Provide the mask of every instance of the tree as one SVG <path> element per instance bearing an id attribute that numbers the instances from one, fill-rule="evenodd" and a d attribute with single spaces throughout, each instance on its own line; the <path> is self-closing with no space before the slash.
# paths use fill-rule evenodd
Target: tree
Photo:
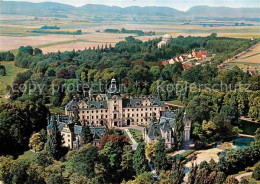
<path id="1" fill-rule="evenodd" d="M 48 178 L 48 184 L 63 184 L 65 182 L 63 177 L 60 175 L 55 174 L 53 175 L 52 176 Z"/>
<path id="2" fill-rule="evenodd" d="M 175 135 L 175 144 L 177 149 L 179 150 L 181 148 L 183 140 L 184 125 L 183 120 L 183 113 L 181 112 L 180 114 L 179 112 L 174 123 Z"/>
<path id="3" fill-rule="evenodd" d="M 255 133 L 255 136 L 254 137 L 256 142 L 260 142 L 260 128 L 258 128 Z"/>
<path id="4" fill-rule="evenodd" d="M 152 162 L 153 162 L 156 156 L 156 149 L 158 142 L 159 141 L 154 141 L 150 144 L 147 144 L 145 151 L 145 154 L 149 161 Z"/>
<path id="5" fill-rule="evenodd" d="M 0 180 L 4 182 L 5 183 L 12 183 L 12 173 L 10 172 L 11 168 L 15 161 L 13 160 L 11 156 L 5 157 L 1 156 L 0 159 Z"/>
<path id="6" fill-rule="evenodd" d="M 95 175 L 95 167 L 98 160 L 98 155 L 96 147 L 95 147 L 91 144 L 87 144 L 82 147 L 71 156 L 68 158 L 68 162 L 66 165 L 66 171 L 70 174 L 76 173 L 83 176 L 90 178 L 93 178 Z"/>
<path id="7" fill-rule="evenodd" d="M 130 179 L 134 176 L 135 172 L 133 168 L 133 151 L 131 146 L 129 145 L 125 145 L 123 149 L 122 158 L 121 164 L 120 164 L 122 168 L 122 172 L 125 180 L 129 180 Z"/>
<path id="8" fill-rule="evenodd" d="M 35 157 L 34 162 L 40 166 L 47 167 L 52 164 L 53 164 L 53 160 L 48 154 L 46 151 L 40 151 L 42 152 L 38 152 Z"/>
<path id="9" fill-rule="evenodd" d="M 0 66 L 0 76 L 5 76 L 6 74 L 6 70 L 5 66 L 1 65 Z"/>
<path id="10" fill-rule="evenodd" d="M 134 169 L 138 175 L 139 174 L 140 174 L 148 170 L 148 161 L 146 160 L 145 153 L 145 144 L 146 143 L 143 142 L 139 143 L 136 150 L 135 151 L 133 158 L 133 165 Z"/>
<path id="11" fill-rule="evenodd" d="M 207 178 L 209 174 L 209 170 L 205 168 L 202 168 L 198 170 L 195 181 L 195 184 L 207 184 Z"/>
<path id="12" fill-rule="evenodd" d="M 244 178 L 242 178 L 239 184 L 249 184 L 248 180 Z"/>
<path id="13" fill-rule="evenodd" d="M 83 140 L 85 144 L 92 143 L 93 143 L 94 137 L 93 139 L 93 134 L 92 134 L 89 126 L 83 126 L 82 128 L 82 132 L 81 137 L 82 135 L 82 140 Z"/>
<path id="14" fill-rule="evenodd" d="M 228 176 L 224 184 L 238 184 L 239 183 L 237 179 L 233 176 Z"/>
<path id="15" fill-rule="evenodd" d="M 79 113 L 79 112 L 78 108 L 76 108 L 73 113 L 74 114 L 73 118 L 73 122 L 77 125 L 81 125 L 80 121 L 78 120 L 80 120 Z"/>
<path id="16" fill-rule="evenodd" d="M 253 178 L 257 179 L 255 180 L 260 180 L 260 162 L 258 162 L 253 172 Z"/>
<path id="17" fill-rule="evenodd" d="M 109 142 L 106 143 L 104 147 L 99 153 L 100 159 L 102 166 L 104 169 L 104 180 L 107 182 L 115 183 L 119 183 L 121 182 L 123 177 L 121 174 L 122 170 L 121 167 L 120 163 L 121 164 L 122 153 L 120 149 L 117 149 L 115 144 L 114 143 L 109 141 Z"/>
<path id="18" fill-rule="evenodd" d="M 136 179 L 132 181 L 127 182 L 126 184 L 150 184 L 154 183 L 154 178 L 152 174 L 147 172 L 145 172 L 139 175 L 137 175 Z"/>
<path id="19" fill-rule="evenodd" d="M 191 166 L 188 176 L 188 184 L 194 184 L 195 182 L 197 172 L 198 168 L 197 164 L 196 163 L 194 167 L 194 164 L 192 164 L 192 168 Z"/>
<path id="20" fill-rule="evenodd" d="M 170 183 L 175 184 L 182 184 L 183 182 L 184 177 L 185 175 L 184 171 L 184 167 L 182 163 L 180 162 L 182 161 L 176 160 L 175 160 L 172 167 L 171 174 L 171 178 L 172 182 Z"/>
<path id="21" fill-rule="evenodd" d="M 44 146 L 44 144 L 45 144 L 41 134 L 39 133 L 35 133 L 35 135 L 34 133 L 30 139 L 29 144 L 29 146 L 30 148 L 35 151 L 35 153 L 39 151 L 43 150 Z"/>
<path id="22" fill-rule="evenodd" d="M 158 174 L 161 170 L 165 170 L 167 167 L 167 162 L 168 164 L 166 156 L 165 141 L 161 139 L 160 139 L 157 145 L 155 152 L 156 157 L 155 157 L 154 161 L 154 165 L 155 169 L 157 172 Z"/>
<path id="23" fill-rule="evenodd" d="M 46 149 L 48 153 L 51 157 L 55 159 L 59 159 L 61 157 L 62 147 L 62 137 L 57 125 L 56 116 L 53 116 L 52 125 L 52 127 L 50 133 L 47 138 Z"/>

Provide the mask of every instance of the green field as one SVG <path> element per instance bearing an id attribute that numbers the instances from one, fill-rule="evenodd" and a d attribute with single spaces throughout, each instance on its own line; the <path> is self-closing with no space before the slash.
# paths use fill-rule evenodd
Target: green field
<path id="1" fill-rule="evenodd" d="M 14 67 L 14 62 L 0 62 L 2 66 L 3 65 L 4 65 L 6 69 L 6 76 L 0 76 L 0 101 L 6 101 L 6 99 L 4 97 L 7 92 L 6 87 L 7 89 L 7 86 L 11 85 L 15 78 L 18 73 L 21 73 L 26 71 L 26 69 L 22 69 L 15 66 Z"/>

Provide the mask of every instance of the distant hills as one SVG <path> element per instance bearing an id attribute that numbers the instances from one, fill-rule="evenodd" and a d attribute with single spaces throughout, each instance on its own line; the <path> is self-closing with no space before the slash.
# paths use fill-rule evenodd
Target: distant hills
<path id="1" fill-rule="evenodd" d="M 35 16 L 62 17 L 66 17 L 70 14 L 75 14 L 98 15 L 115 15 L 138 16 L 161 16 L 175 18 L 184 18 L 207 17 L 214 17 L 218 18 L 220 17 L 235 18 L 239 17 L 252 18 L 260 18 L 260 8 L 238 8 L 218 7 L 200 6 L 196 6 L 191 8 L 185 12 L 177 10 L 173 8 L 165 7 L 152 7 L 154 6 L 142 7 L 134 6 L 123 8 L 114 6 L 110 6 L 90 4 L 85 5 L 81 7 L 76 7 L 69 5 L 58 3 L 49 2 L 37 3 L 26 2 L 10 1 L 0 1 L 0 14 L 9 14 L 24 15 Z"/>

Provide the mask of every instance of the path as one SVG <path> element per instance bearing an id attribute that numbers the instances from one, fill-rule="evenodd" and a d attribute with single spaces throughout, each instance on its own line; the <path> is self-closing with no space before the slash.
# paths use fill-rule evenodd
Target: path
<path id="1" fill-rule="evenodd" d="M 251 176 L 253 172 L 247 172 L 249 173 L 245 173 L 237 176 L 235 178 L 240 182 L 243 177 L 247 176 Z"/>
<path id="2" fill-rule="evenodd" d="M 185 143 L 184 144 L 181 150 L 178 151 L 173 154 L 172 157 L 176 155 L 181 154 L 188 150 L 193 148 L 194 147 L 194 143 L 193 140 L 191 140 Z"/>
<path id="3" fill-rule="evenodd" d="M 133 150 L 137 150 L 136 149 L 138 145 L 138 144 L 132 136 L 129 130 L 127 128 L 125 129 L 124 129 L 127 134 L 131 140 L 133 144 L 132 145 Z"/>
<path id="4" fill-rule="evenodd" d="M 254 138 L 254 136 L 252 135 L 243 134 L 239 134 L 240 137 L 245 137 Z"/>

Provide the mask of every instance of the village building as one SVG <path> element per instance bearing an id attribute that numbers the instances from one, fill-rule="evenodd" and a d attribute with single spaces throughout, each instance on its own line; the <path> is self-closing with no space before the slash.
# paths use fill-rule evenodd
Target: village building
<path id="1" fill-rule="evenodd" d="M 68 147 L 70 149 L 75 149 L 79 148 L 83 144 L 81 134 L 82 136 L 82 130 L 83 126 L 77 125 L 68 117 L 70 116 L 62 115 L 57 114 L 59 115 L 54 115 L 57 122 L 58 128 L 63 138 L 63 145 L 64 147 Z M 106 128 L 107 127 L 99 127 L 89 126 L 91 132 L 93 136 L 93 145 L 97 146 L 97 148 L 100 144 L 104 134 L 105 134 Z M 50 134 L 52 128 L 52 124 L 54 119 L 53 116 L 50 118 L 49 119 L 49 123 L 47 127 L 47 133 Z"/>
<path id="2" fill-rule="evenodd" d="M 172 40 L 172 36 L 168 34 L 166 34 L 162 37 L 162 41 L 157 44 L 157 46 L 159 49 L 163 47 L 162 46 L 166 45 L 166 44 Z"/>
<path id="3" fill-rule="evenodd" d="M 151 96 L 147 96 L 136 98 L 131 97 L 125 98 L 120 95 L 120 91 L 117 87 L 115 79 L 112 79 L 111 84 L 106 94 L 100 94 L 96 95 L 90 94 L 88 98 L 84 100 L 78 100 L 74 99 L 69 102 L 65 107 L 65 114 L 72 118 L 77 111 L 82 125 L 102 126 L 113 127 L 118 127 L 134 125 L 148 125 L 152 117 L 154 117 L 159 120 L 161 111 L 165 111 L 166 107 L 164 103 L 160 99 Z"/>
<path id="4" fill-rule="evenodd" d="M 144 141 L 148 144 L 158 140 L 160 139 L 164 139 L 166 148 L 171 148 L 174 143 L 174 137 L 176 133 L 174 127 L 174 122 L 176 118 L 178 112 L 174 111 L 172 112 L 162 112 L 162 115 L 159 121 L 151 120 L 151 121 L 149 125 L 143 132 L 143 137 Z M 190 140 L 191 122 L 186 116 L 185 112 L 183 118 L 184 128 L 183 137 L 183 141 L 188 141 Z"/>

